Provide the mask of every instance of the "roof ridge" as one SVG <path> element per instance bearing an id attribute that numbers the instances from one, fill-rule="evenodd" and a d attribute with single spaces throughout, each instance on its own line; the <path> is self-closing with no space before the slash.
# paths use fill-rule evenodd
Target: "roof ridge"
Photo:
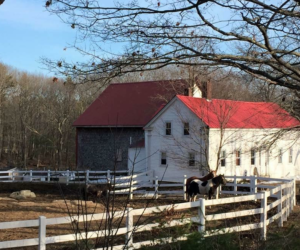
<path id="1" fill-rule="evenodd" d="M 173 79 L 169 80 L 158 80 L 146 81 L 132 82 L 116 83 L 112 83 L 109 85 L 117 85 L 132 84 L 137 84 L 146 83 L 161 82 L 165 82 L 180 81 L 187 81 L 184 79 Z"/>
<path id="2" fill-rule="evenodd" d="M 248 101 L 235 100 L 227 99 L 223 99 L 213 98 L 208 101 L 210 101 L 214 100 L 229 101 L 235 102 L 248 103 L 254 103 L 269 104 L 273 104 L 280 105 L 274 102 L 264 102 Z M 180 96 L 190 98 L 197 99 L 201 99 L 208 100 L 205 98 L 196 97 L 188 96 L 180 95 L 176 95 L 176 96 Z"/>

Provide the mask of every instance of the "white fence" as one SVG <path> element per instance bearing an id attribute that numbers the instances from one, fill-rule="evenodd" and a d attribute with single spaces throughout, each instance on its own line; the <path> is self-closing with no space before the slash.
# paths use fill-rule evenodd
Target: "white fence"
<path id="1" fill-rule="evenodd" d="M 24 171 L 0 171 L 0 182 L 28 182 L 51 183 L 63 183 L 67 185 L 72 183 L 76 184 L 80 183 L 93 184 L 105 184 L 110 183 L 113 188 L 114 194 L 129 194 L 131 199 L 133 198 L 133 194 L 139 194 L 145 195 L 145 190 L 137 190 L 146 187 L 151 187 L 153 188 L 156 184 L 158 190 L 158 184 L 157 179 L 154 184 L 152 184 L 153 178 L 153 171 L 149 171 L 141 173 L 132 174 L 128 171 L 116 171 L 114 172 L 109 170 L 105 171 L 88 171 L 90 170 L 82 171 L 49 171 L 36 171 L 32 170 Z"/>
<path id="2" fill-rule="evenodd" d="M 109 231 L 105 230 L 100 230 L 86 233 L 51 236 L 46 237 L 46 229 L 48 225 L 70 224 L 75 221 L 79 222 L 97 220 L 104 220 L 108 218 L 112 218 L 112 214 L 106 213 L 88 215 L 84 215 L 76 217 L 46 218 L 42 216 L 35 220 L 8 222 L 4 222 L 0 223 L 0 230 L 27 227 L 39 227 L 39 237 L 31 239 L 24 239 L 0 242 L 0 249 L 6 249 L 16 247 L 35 246 L 39 246 L 39 249 L 46 249 L 47 244 L 75 241 L 75 239 L 90 239 L 103 237 L 109 235 L 124 235 L 124 244 L 116 246 L 112 249 L 124 249 L 125 244 L 129 247 L 139 248 L 143 245 L 154 244 L 157 242 L 170 242 L 175 239 L 169 238 L 158 239 L 139 242 L 135 242 L 135 233 L 149 231 L 155 228 L 159 228 L 160 223 L 142 224 L 134 223 L 134 216 L 145 216 L 165 210 L 172 209 L 175 211 L 193 208 L 198 208 L 198 216 L 181 219 L 174 219 L 168 221 L 167 227 L 179 226 L 194 222 L 198 224 L 198 231 L 203 233 L 205 237 L 218 234 L 246 231 L 254 229 L 260 229 L 262 239 L 266 239 L 267 231 L 267 226 L 276 220 L 279 226 L 283 226 L 283 223 L 288 217 L 296 203 L 295 180 L 262 178 L 258 177 L 231 176 L 225 178 L 230 178 L 234 179 L 234 183 L 228 183 L 228 186 L 234 187 L 232 191 L 222 191 L 222 193 L 231 194 L 235 196 L 213 200 L 205 200 L 202 198 L 195 202 L 186 202 L 178 204 L 147 208 L 137 209 L 133 209 L 129 208 L 125 211 L 118 211 L 113 214 L 113 218 L 125 217 L 127 218 L 125 227 L 115 228 Z M 259 222 L 231 227 L 220 230 L 207 231 L 205 228 L 207 222 L 215 220 L 221 220 L 241 217 L 252 216 L 259 215 Z M 241 202 L 260 200 L 260 206 L 252 209 L 207 215 L 206 211 L 211 206 L 216 206 L 224 204 L 238 204 Z M 243 187 L 250 188 L 249 192 L 236 191 L 238 187 Z M 248 184 L 237 184 L 238 179 L 251 182 Z M 277 211 L 268 217 L 268 212 L 272 209 Z M 183 240 L 188 237 L 185 235 L 176 240 Z M 261 192 L 258 192 L 259 189 L 268 189 Z M 267 183 L 259 184 L 258 181 L 263 181 Z M 274 184 L 275 181 L 279 183 Z M 246 193 L 247 195 L 240 195 Z"/>
<path id="3" fill-rule="evenodd" d="M 75 183 L 100 184 L 111 183 L 114 189 L 115 194 L 130 194 L 130 198 L 132 199 L 133 195 L 153 196 L 154 194 L 157 199 L 161 195 L 167 194 L 172 195 L 179 195 L 185 197 L 185 188 L 186 175 L 181 182 L 164 184 L 160 183 L 158 177 L 153 178 L 153 170 L 141 173 L 135 173 L 133 174 L 129 171 L 116 171 L 114 172 L 109 170 L 105 171 L 88 171 L 90 170 L 82 171 L 50 171 L 52 170 L 44 171 L 37 171 L 33 170 L 23 171 L 14 170 L 10 171 L 0 171 L 0 182 L 30 182 L 55 183 L 55 182 L 68 184 Z M 180 189 L 174 190 L 165 190 L 171 187 L 177 187 Z M 144 189 L 153 189 L 152 191 L 146 190 Z"/>
<path id="4" fill-rule="evenodd" d="M 103 171 L 92 171 L 88 170 L 84 171 L 68 171 L 70 170 L 62 171 L 55 171 L 49 170 L 45 171 L 25 170 L 20 171 L 18 170 L 12 170 L 8 171 L 0 171 L 0 181 L 13 181 L 13 182 L 17 181 L 22 182 L 56 182 L 58 181 L 63 183 L 76 182 L 99 183 L 105 183 L 109 180 L 117 179 L 121 176 L 127 176 L 131 175 L 131 172 L 126 170 L 122 171 L 109 171 L 111 170 Z"/>

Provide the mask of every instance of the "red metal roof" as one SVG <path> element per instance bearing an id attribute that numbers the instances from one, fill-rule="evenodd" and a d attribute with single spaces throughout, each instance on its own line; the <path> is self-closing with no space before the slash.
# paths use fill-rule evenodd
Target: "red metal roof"
<path id="1" fill-rule="evenodd" d="M 178 92 L 178 90 L 182 91 L 183 87 L 187 83 L 183 80 L 174 80 L 170 81 L 160 81 L 138 82 L 113 84 L 109 85 L 75 122 L 73 125 L 79 127 L 90 126 L 99 127 L 104 126 L 113 127 L 117 126 L 124 127 L 143 127 L 153 116 L 160 106 L 168 101 L 177 94 L 182 92 Z"/>
<path id="2" fill-rule="evenodd" d="M 274 103 L 258 102 L 248 102 L 227 100 L 213 99 L 209 101 L 205 99 L 176 95 L 179 99 L 207 125 L 211 128 L 286 128 L 299 126 L 300 122 L 283 109 Z"/>

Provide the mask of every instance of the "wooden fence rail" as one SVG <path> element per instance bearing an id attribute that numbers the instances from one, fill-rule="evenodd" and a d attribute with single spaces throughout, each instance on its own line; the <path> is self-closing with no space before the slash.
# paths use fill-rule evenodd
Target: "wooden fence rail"
<path id="1" fill-rule="evenodd" d="M 130 248 L 138 248 L 143 245 L 152 244 L 156 242 L 170 242 L 175 239 L 170 238 L 166 238 L 148 241 L 136 242 L 135 236 L 135 232 L 145 232 L 159 227 L 160 223 L 140 224 L 134 224 L 133 216 L 141 216 L 158 213 L 165 210 L 172 209 L 176 211 L 185 209 L 198 208 L 198 216 L 192 216 L 189 218 L 171 220 L 165 227 L 181 226 L 190 223 L 194 222 L 198 224 L 198 231 L 204 234 L 205 237 L 225 233 L 246 231 L 254 229 L 261 229 L 261 239 L 266 239 L 267 233 L 267 226 L 274 221 L 278 221 L 278 226 L 283 226 L 283 222 L 286 221 L 289 215 L 296 203 L 295 194 L 295 180 L 281 179 L 270 179 L 263 178 L 263 181 L 272 181 L 272 185 L 263 185 L 270 187 L 266 191 L 258 192 L 260 185 L 257 183 L 260 177 L 245 177 L 229 176 L 225 178 L 232 178 L 234 179 L 230 186 L 234 188 L 230 191 L 233 197 L 229 197 L 211 200 L 206 200 L 202 198 L 194 202 L 186 202 L 174 205 L 167 205 L 155 207 L 136 209 L 129 208 L 124 211 L 119 211 L 113 214 L 109 213 L 65 217 L 48 219 L 43 216 L 36 220 L 5 222 L 0 223 L 0 230 L 27 227 L 39 227 L 39 234 L 38 238 L 17 240 L 0 242 L 0 249 L 6 249 L 16 247 L 33 246 L 37 246 L 42 250 L 46 249 L 46 245 L 55 243 L 75 241 L 77 239 L 90 239 L 102 237 L 106 235 L 124 235 L 124 244 L 116 246 L 112 249 L 124 249 L 125 244 Z M 113 217 L 115 218 L 126 217 L 126 226 L 109 230 L 101 230 L 78 234 L 72 234 L 52 236 L 46 236 L 46 230 L 48 225 L 70 224 L 74 221 L 78 222 L 98 220 L 105 220 Z M 210 221 L 249 216 L 260 215 L 260 220 L 258 222 L 210 231 L 206 230 L 206 223 Z M 206 212 L 207 207 L 225 204 L 231 204 L 254 200 L 260 200 L 260 207 L 239 211 L 220 213 L 207 215 Z M 247 195 L 239 196 L 240 192 L 236 192 L 239 185 L 250 189 Z M 239 184 L 236 180 L 241 178 L 249 182 L 248 186 L 244 184 Z M 268 218 L 268 211 L 277 207 L 277 212 Z M 156 190 L 154 196 L 158 191 L 158 183 L 156 183 Z M 184 234 L 179 240 L 187 239 Z M 274 180 L 280 182 L 275 185 Z"/>

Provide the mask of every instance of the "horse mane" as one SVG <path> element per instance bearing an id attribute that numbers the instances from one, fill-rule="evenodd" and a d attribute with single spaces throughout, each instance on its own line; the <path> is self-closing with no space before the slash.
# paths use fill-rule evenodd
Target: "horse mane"
<path id="1" fill-rule="evenodd" d="M 219 183 L 215 183 L 215 181 L 221 182 L 222 179 L 224 179 L 224 175 L 220 174 L 222 175 L 219 175 L 213 178 L 212 179 L 213 186 L 218 186 L 221 184 Z"/>

